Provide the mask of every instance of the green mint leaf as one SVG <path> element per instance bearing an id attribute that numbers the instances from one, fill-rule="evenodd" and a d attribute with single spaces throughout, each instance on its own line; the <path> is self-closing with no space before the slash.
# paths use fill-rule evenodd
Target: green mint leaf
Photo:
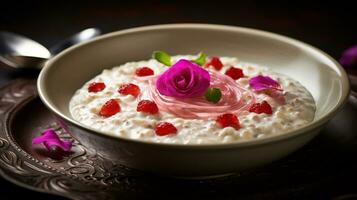
<path id="1" fill-rule="evenodd" d="M 218 103 L 221 98 L 222 94 L 221 95 L 221 90 L 218 88 L 208 88 L 204 95 L 205 95 L 206 100 L 213 103 Z"/>
<path id="2" fill-rule="evenodd" d="M 198 56 L 199 57 L 192 61 L 195 62 L 197 64 L 202 66 L 205 62 L 206 58 L 206 54 L 205 54 L 202 52 L 200 52 Z"/>
<path id="3" fill-rule="evenodd" d="M 152 57 L 158 61 L 159 62 L 167 66 L 171 66 L 171 56 L 167 53 L 163 51 L 154 51 L 152 55 Z"/>

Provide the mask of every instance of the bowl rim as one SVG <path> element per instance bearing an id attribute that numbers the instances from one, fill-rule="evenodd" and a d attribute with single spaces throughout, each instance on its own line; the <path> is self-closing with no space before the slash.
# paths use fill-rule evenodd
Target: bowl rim
<path id="1" fill-rule="evenodd" d="M 162 24 L 137 27 L 111 32 L 95 38 L 89 41 L 78 44 L 63 51 L 46 62 L 44 67 L 40 73 L 37 82 L 37 87 L 40 99 L 52 112 L 64 120 L 81 129 L 85 129 L 88 133 L 111 139 L 122 140 L 126 142 L 138 143 L 155 146 L 162 146 L 174 148 L 195 148 L 199 149 L 220 148 L 233 148 L 250 146 L 255 145 L 261 145 L 269 143 L 276 142 L 309 133 L 317 129 L 333 117 L 343 106 L 347 102 L 350 90 L 349 80 L 347 74 L 340 64 L 325 52 L 311 45 L 286 36 L 266 31 L 243 27 L 226 25 L 194 23 L 177 23 L 175 24 Z M 64 56 L 71 53 L 71 52 L 88 44 L 122 35 L 158 30 L 166 30 L 168 29 L 197 29 L 216 30 L 236 32 L 240 32 L 270 39 L 274 39 L 284 43 L 298 47 L 313 54 L 316 54 L 322 60 L 327 60 L 338 74 L 342 83 L 342 93 L 336 105 L 329 112 L 324 114 L 321 118 L 305 125 L 295 130 L 285 132 L 282 134 L 269 136 L 261 138 L 257 138 L 246 140 L 240 140 L 228 143 L 198 144 L 184 144 L 162 143 L 134 139 L 111 135 L 103 131 L 99 131 L 81 123 L 64 114 L 55 107 L 48 99 L 47 94 L 43 87 L 45 78 L 51 66 Z"/>

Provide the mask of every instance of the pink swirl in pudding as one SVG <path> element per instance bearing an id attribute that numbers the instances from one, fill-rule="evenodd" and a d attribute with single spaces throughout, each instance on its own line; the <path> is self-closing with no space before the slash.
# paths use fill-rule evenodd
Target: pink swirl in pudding
<path id="1" fill-rule="evenodd" d="M 210 72 L 210 87 L 220 88 L 222 95 L 220 100 L 217 104 L 213 104 L 207 101 L 203 96 L 187 98 L 181 98 L 166 96 L 159 93 L 155 84 L 158 77 L 152 77 L 151 79 L 147 79 L 149 84 L 138 97 L 139 101 L 143 99 L 148 98 L 155 101 L 160 110 L 170 113 L 178 117 L 189 119 L 213 119 L 222 114 L 229 112 L 237 115 L 244 111 L 248 110 L 255 101 L 255 97 L 252 92 L 242 87 L 231 78 L 218 72 Z"/>

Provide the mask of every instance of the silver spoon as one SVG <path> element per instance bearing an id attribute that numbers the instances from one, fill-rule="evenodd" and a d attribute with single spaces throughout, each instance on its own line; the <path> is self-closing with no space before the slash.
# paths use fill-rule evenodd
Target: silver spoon
<path id="1" fill-rule="evenodd" d="M 88 40 L 97 36 L 101 34 L 100 30 L 96 28 L 88 28 L 74 35 L 69 38 L 58 43 L 48 50 L 47 48 L 37 42 L 23 36 L 16 34 L 8 32 L 0 32 L 0 60 L 9 66 L 17 69 L 22 68 L 36 68 L 41 69 L 44 63 L 54 55 L 67 48 L 75 44 Z"/>

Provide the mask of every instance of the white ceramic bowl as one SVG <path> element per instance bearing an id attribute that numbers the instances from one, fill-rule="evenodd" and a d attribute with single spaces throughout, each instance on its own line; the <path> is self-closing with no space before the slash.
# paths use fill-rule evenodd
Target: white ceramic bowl
<path id="1" fill-rule="evenodd" d="M 218 25 L 198 24 L 170 24 L 135 28 L 111 33 L 68 49 L 47 62 L 38 79 L 38 91 L 43 102 L 58 118 L 60 123 L 70 134 L 87 147 L 95 149 L 104 156 L 129 167 L 170 176 L 185 177 L 208 177 L 235 172 L 269 163 L 285 156 L 299 148 L 311 140 L 326 123 L 340 110 L 347 98 L 349 91 L 349 83 L 345 72 L 338 63 L 325 53 L 309 45 L 287 37 L 263 31 L 245 28 Z M 193 54 L 202 51 L 209 55 L 232 56 L 237 57 L 244 61 L 251 62 L 270 67 L 275 71 L 288 75 L 303 84 L 312 94 L 316 102 L 317 109 L 315 118 L 313 122 L 297 130 L 278 135 L 246 141 L 240 141 L 230 144 L 194 145 L 161 144 L 109 136 L 104 133 L 97 131 L 74 120 L 71 116 L 69 110 L 69 102 L 74 92 L 86 82 L 106 68 L 110 68 L 131 61 L 148 59 L 153 50 L 164 50 L 173 55 L 178 54 Z"/>

